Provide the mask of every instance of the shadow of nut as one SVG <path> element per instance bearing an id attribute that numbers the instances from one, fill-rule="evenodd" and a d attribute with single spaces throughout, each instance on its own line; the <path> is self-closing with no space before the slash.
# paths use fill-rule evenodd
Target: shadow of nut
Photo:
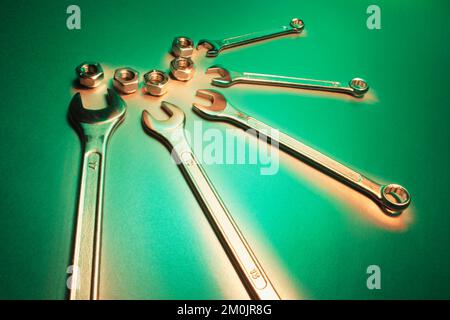
<path id="1" fill-rule="evenodd" d="M 94 88 L 98 86 L 104 78 L 104 72 L 102 67 L 99 63 L 93 62 L 84 62 L 76 67 L 76 73 L 78 77 L 79 83 L 84 86 L 90 88 Z"/>
<path id="2" fill-rule="evenodd" d="M 188 57 L 192 56 L 194 49 L 194 44 L 193 40 L 187 37 L 181 36 L 174 38 L 174 39 L 172 43 L 172 52 L 175 57 Z"/>
<path id="3" fill-rule="evenodd" d="M 139 74 L 136 70 L 126 67 L 128 68 L 122 68 L 116 69 L 114 74 L 113 83 L 114 87 L 120 92 L 126 94 L 130 94 L 136 92 L 139 86 Z"/>
<path id="4" fill-rule="evenodd" d="M 158 70 L 152 70 L 144 74 L 143 79 L 144 77 L 144 88 L 147 93 L 154 96 L 159 96 L 164 95 L 167 91 L 167 86 L 169 78 L 167 74 L 165 72 Z"/>
<path id="5" fill-rule="evenodd" d="M 185 58 L 179 57 L 171 61 L 170 68 L 171 72 L 175 79 L 182 81 L 186 81 L 190 80 L 194 76 L 195 70 L 193 61 L 189 58 Z"/>

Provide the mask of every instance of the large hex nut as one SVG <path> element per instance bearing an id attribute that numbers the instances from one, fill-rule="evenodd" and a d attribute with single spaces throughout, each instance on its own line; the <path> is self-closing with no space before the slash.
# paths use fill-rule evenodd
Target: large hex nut
<path id="1" fill-rule="evenodd" d="M 172 43 L 172 52 L 175 57 L 191 57 L 193 53 L 194 49 L 194 44 L 193 40 L 187 37 L 181 36 L 174 38 L 174 39 Z"/>
<path id="2" fill-rule="evenodd" d="M 76 69 L 76 73 L 78 77 L 80 84 L 86 87 L 90 88 L 94 88 L 98 86 L 104 78 L 104 74 L 102 66 L 98 63 L 94 62 L 82 62 Z"/>
<path id="3" fill-rule="evenodd" d="M 114 87 L 120 92 L 126 94 L 130 94 L 136 92 L 139 86 L 139 74 L 136 70 L 126 67 L 128 68 L 122 68 L 116 69 L 114 74 L 113 83 Z"/>
<path id="4" fill-rule="evenodd" d="M 154 96 L 160 96 L 164 95 L 167 91 L 167 86 L 169 78 L 167 74 L 165 72 L 158 70 L 152 70 L 144 74 L 143 79 L 144 77 L 144 88 L 147 93 Z"/>
<path id="5" fill-rule="evenodd" d="M 170 68 L 172 74 L 175 79 L 182 81 L 187 81 L 191 79 L 194 75 L 195 72 L 194 63 L 191 58 L 185 58 L 179 57 L 171 61 Z"/>

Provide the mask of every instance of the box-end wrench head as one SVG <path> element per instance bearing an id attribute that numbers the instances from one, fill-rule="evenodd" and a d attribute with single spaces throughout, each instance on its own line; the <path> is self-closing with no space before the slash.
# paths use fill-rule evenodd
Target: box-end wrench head
<path id="1" fill-rule="evenodd" d="M 208 105 L 204 105 L 197 102 L 193 103 L 193 111 L 203 117 L 209 120 L 216 120 L 221 121 L 233 119 L 244 114 L 240 113 L 230 105 L 227 102 L 226 98 L 222 94 L 215 90 L 207 89 L 200 89 L 196 91 L 196 96 L 204 99 L 209 101 L 211 103 Z"/>
<path id="2" fill-rule="evenodd" d="M 231 105 L 221 93 L 215 90 L 205 89 L 201 89 L 196 92 L 196 96 L 203 98 L 211 102 L 210 106 L 197 103 L 193 103 L 193 111 L 204 118 L 211 120 L 228 122 L 245 129 L 253 129 L 260 134 L 264 135 L 279 142 L 280 147 L 292 155 L 317 167 L 326 173 L 359 191 L 373 199 L 384 211 L 390 215 L 395 216 L 400 214 L 410 205 L 411 197 L 408 191 L 400 185 L 394 184 L 381 185 L 373 181 L 359 173 L 328 157 L 308 146 L 285 134 L 276 130 L 277 135 L 272 135 L 274 129 L 240 111 Z"/>
<path id="3" fill-rule="evenodd" d="M 259 41 L 290 34 L 301 33 L 304 28 L 304 24 L 302 20 L 297 18 L 293 18 L 290 22 L 288 26 L 283 26 L 270 30 L 261 31 L 239 36 L 229 38 L 221 40 L 213 40 L 203 39 L 199 41 L 197 45 L 197 49 L 202 46 L 207 48 L 208 50 L 206 54 L 207 57 L 216 57 L 222 51 L 226 49 Z"/>
<path id="4" fill-rule="evenodd" d="M 227 69 L 220 65 L 213 65 L 206 70 L 206 74 L 216 74 L 219 76 L 211 79 L 211 84 L 220 87 L 229 87 L 236 84 L 243 83 L 247 84 L 264 85 L 295 88 L 334 92 L 338 92 L 348 94 L 361 99 L 369 90 L 369 85 L 363 78 L 354 78 L 349 81 L 348 84 L 336 81 L 318 80 L 312 79 L 275 75 L 244 72 L 240 72 Z"/>
<path id="5" fill-rule="evenodd" d="M 80 93 L 76 93 L 73 97 L 69 106 L 69 117 L 76 127 L 80 134 L 84 149 L 82 160 L 76 227 L 73 253 L 71 282 L 70 283 L 70 300 L 79 300 L 98 299 L 99 285 L 101 234 L 103 206 L 104 172 L 106 157 L 106 149 L 108 141 L 114 130 L 124 120 L 126 109 L 125 103 L 114 90 L 108 90 L 106 107 L 102 109 L 86 109 L 83 105 Z"/>

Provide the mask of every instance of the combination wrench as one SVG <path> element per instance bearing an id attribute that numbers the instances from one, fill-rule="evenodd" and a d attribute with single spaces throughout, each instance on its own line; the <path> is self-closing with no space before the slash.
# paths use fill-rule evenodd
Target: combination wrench
<path id="1" fill-rule="evenodd" d="M 108 89 L 107 100 L 107 105 L 104 109 L 92 110 L 84 108 L 80 93 L 76 93 L 72 98 L 69 109 L 69 116 L 80 135 L 84 150 L 82 160 L 75 239 L 72 265 L 73 269 L 70 290 L 70 300 L 97 300 L 99 291 L 99 277 L 103 205 L 104 173 L 108 140 L 120 123 L 124 120 L 126 109 L 125 103 L 114 90 Z"/>
<path id="2" fill-rule="evenodd" d="M 207 106 L 196 103 L 193 104 L 193 109 L 197 114 L 206 119 L 211 120 L 225 121 L 246 129 L 251 129 L 260 135 L 278 142 L 281 148 L 292 155 L 313 165 L 335 178 L 337 178 L 343 182 L 373 199 L 384 211 L 393 216 L 398 215 L 409 206 L 411 198 L 407 190 L 402 186 L 395 184 L 382 185 L 351 169 L 287 135 L 278 131 L 233 107 L 222 94 L 214 90 L 198 90 L 195 94 L 199 97 L 209 100 L 212 104 Z"/>
<path id="3" fill-rule="evenodd" d="M 238 83 L 249 84 L 264 85 L 295 88 L 316 90 L 342 93 L 349 94 L 360 99 L 369 91 L 369 85 L 364 79 L 358 78 L 351 79 L 347 84 L 344 82 L 320 80 L 285 76 L 245 72 L 241 72 L 229 70 L 219 65 L 214 65 L 207 69 L 206 74 L 218 74 L 219 76 L 211 80 L 211 84 L 220 87 L 229 87 Z"/>
<path id="4" fill-rule="evenodd" d="M 145 131 L 149 134 L 162 142 L 169 150 L 195 195 L 236 270 L 249 294 L 252 299 L 275 300 L 281 299 L 278 295 L 241 232 L 201 166 L 195 156 L 186 138 L 184 130 L 185 118 L 184 112 L 174 105 L 164 101 L 160 107 L 169 118 L 165 120 L 157 120 L 147 111 L 142 112 L 142 123 Z"/>
<path id="5" fill-rule="evenodd" d="M 303 21 L 297 18 L 293 18 L 287 26 L 282 26 L 274 29 L 256 32 L 243 35 L 239 36 L 232 37 L 221 40 L 210 40 L 204 39 L 200 40 L 197 46 L 197 50 L 201 46 L 205 46 L 208 50 L 206 54 L 207 57 L 216 57 L 222 51 L 231 48 L 259 41 L 291 34 L 301 33 L 304 28 L 304 24 Z"/>

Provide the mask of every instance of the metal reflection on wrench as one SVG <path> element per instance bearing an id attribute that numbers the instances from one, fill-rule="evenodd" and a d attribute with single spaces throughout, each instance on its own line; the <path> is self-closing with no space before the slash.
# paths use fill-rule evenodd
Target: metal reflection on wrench
<path id="1" fill-rule="evenodd" d="M 261 31 L 233 37 L 221 40 L 211 40 L 203 39 L 198 42 L 197 48 L 204 45 L 208 50 L 206 54 L 207 57 L 216 57 L 223 50 L 247 44 L 259 41 L 277 37 L 284 36 L 290 34 L 301 33 L 304 28 L 304 25 L 303 21 L 297 18 L 293 18 L 290 22 L 288 26 L 282 26 L 274 29 Z"/>
<path id="2" fill-rule="evenodd" d="M 157 120 L 147 111 L 142 112 L 142 123 L 145 131 L 159 140 L 170 150 L 174 159 L 179 166 L 190 187 L 193 191 L 212 226 L 240 277 L 251 298 L 266 300 L 276 300 L 280 299 L 274 288 L 229 212 L 201 166 L 198 162 L 191 148 L 186 139 L 184 131 L 185 115 L 183 111 L 174 105 L 164 101 L 160 106 L 169 118 L 165 120 Z"/>
<path id="3" fill-rule="evenodd" d="M 361 99 L 369 90 L 369 85 L 364 79 L 358 78 L 351 79 L 348 83 L 335 81 L 319 80 L 303 78 L 265 74 L 233 71 L 225 68 L 219 65 L 214 65 L 207 69 L 206 74 L 218 74 L 219 76 L 211 80 L 211 83 L 216 86 L 223 87 L 229 87 L 235 84 L 243 83 L 244 84 L 250 84 L 276 86 L 325 91 L 335 92 L 348 94 Z"/>
<path id="4" fill-rule="evenodd" d="M 214 90 L 198 90 L 196 95 L 211 101 L 212 105 L 206 106 L 196 103 L 193 104 L 193 110 L 199 115 L 209 120 L 225 121 L 246 129 L 250 128 L 263 135 L 271 139 L 278 141 L 281 148 L 300 159 L 305 160 L 309 163 L 316 166 L 332 176 L 339 179 L 343 182 L 373 199 L 384 211 L 391 215 L 398 215 L 408 207 L 411 199 L 410 195 L 406 189 L 400 185 L 394 184 L 381 185 L 373 181 L 359 173 L 328 157 L 308 146 L 283 133 L 277 131 L 277 136 L 273 135 L 274 129 L 269 126 L 238 110 L 231 105 L 222 94 Z"/>
<path id="5" fill-rule="evenodd" d="M 84 151 L 82 161 L 75 240 L 72 264 L 73 269 L 70 293 L 70 300 L 97 300 L 99 291 L 99 276 L 103 204 L 104 174 L 107 146 L 109 139 L 120 123 L 125 119 L 126 105 L 114 90 L 108 89 L 107 99 L 108 103 L 104 109 L 92 110 L 84 108 L 80 93 L 76 93 L 72 98 L 69 109 L 69 116 L 79 132 L 82 140 Z"/>

